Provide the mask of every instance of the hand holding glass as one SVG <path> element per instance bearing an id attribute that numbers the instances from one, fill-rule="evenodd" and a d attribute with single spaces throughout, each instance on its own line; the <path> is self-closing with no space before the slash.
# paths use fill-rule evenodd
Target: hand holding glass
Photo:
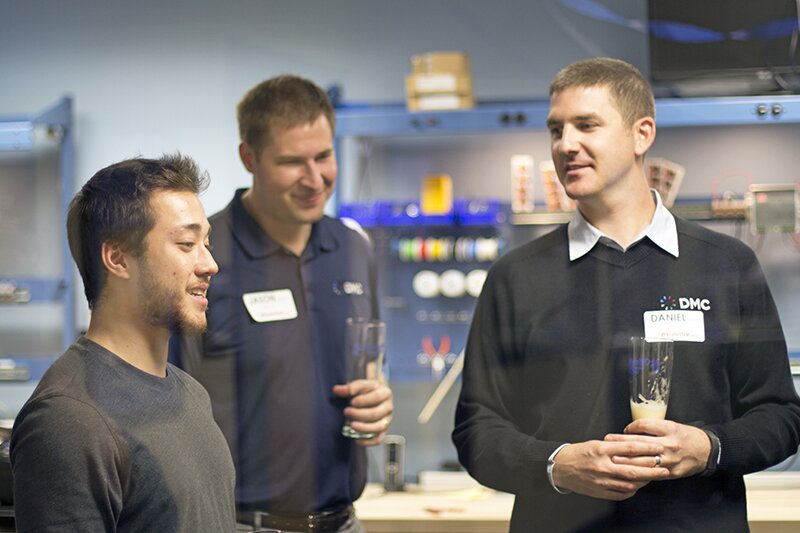
<path id="1" fill-rule="evenodd" d="M 348 318 L 346 323 L 345 344 L 346 379 L 348 383 L 355 380 L 364 379 L 377 381 L 381 379 L 385 347 L 386 327 L 384 321 L 355 318 Z M 344 436 L 357 439 L 367 439 L 375 437 L 377 433 L 363 433 L 355 430 L 350 426 L 350 421 L 346 420 L 341 432 Z"/>
<path id="2" fill-rule="evenodd" d="M 665 339 L 650 339 L 639 337 L 631 337 L 631 349 L 628 367 L 630 386 L 630 406 L 633 419 L 665 419 L 669 397 L 673 359 L 673 341 Z"/>

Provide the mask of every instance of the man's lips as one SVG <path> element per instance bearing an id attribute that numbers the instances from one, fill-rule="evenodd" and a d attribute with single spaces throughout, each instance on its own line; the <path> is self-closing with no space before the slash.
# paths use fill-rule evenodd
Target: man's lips
<path id="1" fill-rule="evenodd" d="M 565 173 L 564 171 L 565 176 L 577 176 L 583 170 L 588 168 L 592 168 L 590 164 L 582 163 L 569 163 L 565 165 Z"/>
<path id="2" fill-rule="evenodd" d="M 592 165 L 590 163 L 570 162 L 565 164 L 567 171 L 576 170 L 578 170 L 584 168 L 589 167 Z"/>
<path id="3" fill-rule="evenodd" d="M 310 206 L 316 205 L 323 201 L 325 197 L 324 191 L 322 191 L 317 193 L 295 196 L 295 198 L 301 205 L 305 205 Z"/>
<path id="4" fill-rule="evenodd" d="M 208 284 L 201 284 L 192 287 L 187 291 L 197 302 L 204 306 L 208 305 L 207 295 L 207 291 L 209 286 Z"/>

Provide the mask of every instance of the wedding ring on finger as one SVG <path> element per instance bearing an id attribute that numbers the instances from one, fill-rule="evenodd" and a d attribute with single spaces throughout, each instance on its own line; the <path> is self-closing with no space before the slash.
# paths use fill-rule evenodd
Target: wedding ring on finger
<path id="1" fill-rule="evenodd" d="M 655 467 L 657 467 L 661 465 L 661 456 L 659 455 L 655 455 L 657 456 L 654 456 L 655 463 Z"/>

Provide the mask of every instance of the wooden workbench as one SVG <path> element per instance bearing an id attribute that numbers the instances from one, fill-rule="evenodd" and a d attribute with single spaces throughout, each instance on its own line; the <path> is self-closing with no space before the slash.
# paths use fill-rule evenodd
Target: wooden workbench
<path id="1" fill-rule="evenodd" d="M 385 493 L 379 484 L 370 484 L 355 505 L 357 515 L 370 533 L 506 533 L 514 499 L 511 495 L 476 486 L 458 489 L 424 490 L 415 485 L 409 485 L 406 492 Z M 800 473 L 788 474 L 759 474 L 747 477 L 748 516 L 752 533 L 797 533 L 800 529 Z"/>

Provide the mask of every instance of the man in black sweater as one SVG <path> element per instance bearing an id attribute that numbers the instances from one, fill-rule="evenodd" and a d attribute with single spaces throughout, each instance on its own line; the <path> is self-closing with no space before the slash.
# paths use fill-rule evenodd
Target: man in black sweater
<path id="1" fill-rule="evenodd" d="M 775 306 L 753 251 L 738 241 L 673 216 L 647 186 L 643 158 L 655 139 L 654 98 L 640 71 L 622 61 L 602 58 L 577 62 L 560 71 L 550 86 L 551 106 L 547 121 L 558 178 L 579 207 L 570 224 L 507 254 L 493 266 L 478 303 L 468 341 L 463 382 L 453 436 L 462 463 L 479 482 L 516 495 L 510 531 L 636 530 L 659 531 L 747 531 L 744 474 L 772 466 L 797 451 L 800 440 L 800 402 L 791 380 L 786 345 Z M 675 340 L 672 390 L 665 420 L 631 420 L 626 369 L 629 337 L 653 335 L 654 329 Z"/>

